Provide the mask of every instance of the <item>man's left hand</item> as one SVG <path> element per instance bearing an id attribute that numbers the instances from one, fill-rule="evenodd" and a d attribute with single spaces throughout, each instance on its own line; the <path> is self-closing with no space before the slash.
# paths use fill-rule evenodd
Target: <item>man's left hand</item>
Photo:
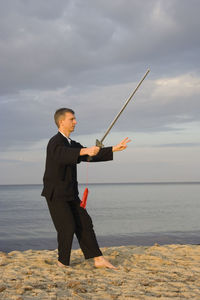
<path id="1" fill-rule="evenodd" d="M 120 143 L 115 146 L 112 147 L 112 151 L 114 152 L 119 151 L 121 151 L 127 148 L 127 142 L 128 144 L 131 140 L 127 137 L 120 142 Z"/>

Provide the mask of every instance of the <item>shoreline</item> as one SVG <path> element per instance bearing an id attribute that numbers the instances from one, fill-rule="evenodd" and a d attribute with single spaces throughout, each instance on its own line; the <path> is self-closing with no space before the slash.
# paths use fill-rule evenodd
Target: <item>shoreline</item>
<path id="1" fill-rule="evenodd" d="M 134 233 L 131 235 L 128 234 L 124 235 L 111 235 L 101 236 L 97 235 L 97 240 L 100 247 L 114 247 L 134 245 L 139 246 L 151 246 L 157 243 L 161 245 L 170 244 L 185 244 L 200 245 L 200 231 L 194 231 L 182 232 L 178 231 L 176 232 L 160 232 L 138 233 Z M 34 250 L 52 250 L 57 247 L 56 234 L 52 237 L 48 238 L 44 238 L 40 237 L 39 238 L 21 239 L 0 239 L 0 250 L 7 253 L 11 251 L 23 251 L 31 249 Z M 81 248 L 75 235 L 74 237 L 72 247 L 75 250 Z"/>
<path id="2" fill-rule="evenodd" d="M 1 299 L 29 300 L 30 299 L 60 299 L 117 299 L 121 300 L 126 299 L 177 299 L 199 299 L 200 291 L 200 245 L 179 244 L 163 245 L 155 244 L 152 246 L 138 246 L 134 245 L 115 247 L 101 247 L 104 256 L 119 269 L 117 270 L 102 268 L 98 269 L 94 267 L 93 259 L 85 259 L 80 249 L 72 250 L 70 264 L 70 268 L 60 268 L 56 266 L 57 258 L 57 250 L 37 250 L 13 251 L 8 253 L 0 252 L 0 295 Z"/>

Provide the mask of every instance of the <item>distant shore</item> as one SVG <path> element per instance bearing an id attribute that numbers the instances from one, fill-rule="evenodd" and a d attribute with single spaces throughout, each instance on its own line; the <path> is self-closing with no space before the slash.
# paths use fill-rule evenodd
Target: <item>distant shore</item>
<path id="1" fill-rule="evenodd" d="M 199 299 L 200 293 L 200 245 L 185 245 L 174 244 L 170 245 L 162 245 L 156 244 L 152 246 L 135 246 L 105 247 L 101 248 L 103 255 L 113 263 L 119 270 L 114 270 L 102 268 L 98 269 L 94 267 L 93 259 L 85 260 L 83 255 L 80 249 L 72 250 L 70 268 L 60 268 L 56 266 L 57 258 L 57 250 L 41 250 L 13 251 L 8 253 L 0 252 L 0 298 L 21 300 L 26 299 L 101 299 L 174 299 Z"/>

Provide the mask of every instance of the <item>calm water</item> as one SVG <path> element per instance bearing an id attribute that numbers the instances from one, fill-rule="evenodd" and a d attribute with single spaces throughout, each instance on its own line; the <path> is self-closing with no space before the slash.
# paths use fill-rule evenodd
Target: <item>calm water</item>
<path id="1" fill-rule="evenodd" d="M 95 230 L 100 246 L 108 246 L 134 244 L 149 245 L 157 242 L 162 244 L 167 243 L 193 243 L 200 244 L 200 183 L 191 183 L 171 184 L 93 184 L 89 185 L 89 193 L 87 205 L 87 210 L 92 218 Z M 34 249 L 54 249 L 57 247 L 56 242 L 56 233 L 50 217 L 45 198 L 41 197 L 40 194 L 42 189 L 42 185 L 10 185 L 8 186 L 0 186 L 0 251 L 4 251 Z M 76 237 L 74 235 L 73 248 L 79 247 Z M 79 189 L 82 196 L 84 186 L 80 185 Z"/>

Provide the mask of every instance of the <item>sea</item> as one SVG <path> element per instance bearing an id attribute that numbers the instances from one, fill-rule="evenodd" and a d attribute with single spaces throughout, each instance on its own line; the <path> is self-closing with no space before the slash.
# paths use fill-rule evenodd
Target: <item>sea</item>
<path id="1" fill-rule="evenodd" d="M 88 184 L 89 192 L 87 203 L 87 210 L 92 219 L 93 224 L 97 239 L 100 247 L 120 246 L 129 245 L 139 245 L 170 244 L 174 243 L 179 244 L 200 244 L 200 182 L 170 182 L 166 183 L 126 183 Z M 37 250 L 48 249 L 57 249 L 57 235 L 48 210 L 46 199 L 41 196 L 42 185 L 0 185 L 0 251 L 9 252 L 15 250 L 21 251 L 31 249 Z M 79 245 L 76 237 L 74 234 L 72 249 L 78 249 Z M 86 185 L 79 184 L 80 199 Z"/>

